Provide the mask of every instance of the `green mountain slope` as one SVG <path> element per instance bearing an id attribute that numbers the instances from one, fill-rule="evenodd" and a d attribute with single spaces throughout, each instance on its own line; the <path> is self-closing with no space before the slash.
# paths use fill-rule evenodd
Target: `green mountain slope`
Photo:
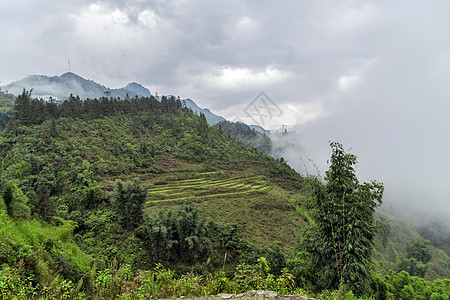
<path id="1" fill-rule="evenodd" d="M 423 277 L 428 280 L 433 280 L 437 278 L 450 278 L 450 257 L 445 251 L 445 239 L 439 239 L 441 245 L 434 245 L 429 241 L 429 237 L 418 229 L 409 221 L 397 216 L 380 214 L 381 222 L 385 226 L 385 230 L 379 234 L 376 240 L 376 250 L 374 254 L 374 259 L 379 262 L 382 260 L 385 270 L 394 270 L 398 271 L 405 270 L 411 275 Z M 416 252 L 412 251 L 414 245 L 416 245 Z M 417 251 L 417 247 L 420 247 L 420 252 Z"/>
<path id="2" fill-rule="evenodd" d="M 250 147 L 254 147 L 263 153 L 270 155 L 272 151 L 272 146 L 271 139 L 265 134 L 258 131 L 243 123 L 237 122 L 235 123 L 227 121 L 223 121 L 214 125 L 215 127 L 224 132 L 228 134 L 237 140 L 241 141 Z"/>
<path id="3" fill-rule="evenodd" d="M 191 204 L 200 209 L 200 215 L 221 228 L 238 224 L 242 235 L 249 243 L 250 247 L 267 249 L 270 244 L 277 242 L 292 248 L 299 231 L 305 223 L 290 204 L 290 198 L 301 189 L 301 177 L 284 162 L 277 160 L 248 147 L 207 124 L 204 116 L 197 116 L 181 106 L 175 99 L 164 99 L 160 102 L 152 98 L 134 98 L 128 101 L 121 101 L 104 99 L 82 102 L 74 98 L 55 108 L 52 103 L 31 102 L 31 114 L 26 103 L 19 102 L 18 116 L 0 138 L 0 153 L 3 158 L 2 182 L 4 187 L 13 184 L 22 192 L 31 211 L 31 215 L 51 223 L 57 218 L 75 222 L 74 234 L 81 248 L 104 265 L 113 257 L 122 262 L 127 261 L 136 267 L 146 259 L 144 254 L 135 253 L 125 258 L 127 243 L 133 243 L 131 233 L 119 228 L 103 227 L 116 221 L 109 193 L 113 191 L 118 179 L 125 181 L 137 178 L 147 189 L 145 210 L 149 216 L 154 216 L 162 208 L 171 208 L 183 204 Z M 33 109 L 41 109 L 45 118 L 34 118 Z M 115 256 L 111 249 L 122 252 Z M 134 252 L 140 252 L 132 247 Z"/>
<path id="4" fill-rule="evenodd" d="M 308 192 L 301 177 L 281 159 L 275 159 L 230 137 L 218 128 L 208 126 L 204 115 L 197 116 L 173 98 L 133 98 L 122 101 L 104 98 L 85 101 L 73 98 L 59 105 L 30 99 L 25 92 L 16 101 L 16 115 L 0 136 L 1 175 L 0 182 L 0 264 L 0 285 L 15 278 L 34 287 L 70 286 L 69 291 L 124 293 L 124 286 L 133 281 L 132 275 L 161 263 L 177 270 L 178 275 L 189 273 L 205 274 L 221 270 L 230 276 L 238 263 L 263 264 L 259 257 L 266 256 L 274 274 L 280 275 L 284 266 L 288 265 L 301 284 L 306 266 L 301 255 L 296 257 L 297 238 L 310 219 L 303 205 Z M 386 234 L 380 235 L 375 259 L 385 261 L 385 268 L 400 271 L 402 266 L 423 271 L 423 265 L 428 264 L 425 278 L 447 277 L 449 258 L 431 245 L 413 242 L 421 238 L 414 229 L 393 221 Z M 428 256 L 413 251 L 423 245 L 431 254 L 431 259 L 421 264 L 417 260 Z M 101 285 L 112 278 L 121 278 L 116 291 Z M 241 275 L 252 270 L 239 264 Z M 59 295 L 65 292 L 52 290 Z"/>

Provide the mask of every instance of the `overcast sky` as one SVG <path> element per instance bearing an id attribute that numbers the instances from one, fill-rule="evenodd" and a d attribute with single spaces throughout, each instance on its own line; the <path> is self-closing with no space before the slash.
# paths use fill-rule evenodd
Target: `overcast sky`
<path id="1" fill-rule="evenodd" d="M 330 154 L 328 140 L 339 141 L 359 157 L 358 174 L 365 180 L 376 179 L 386 184 L 386 203 L 404 203 L 405 207 L 432 208 L 450 215 L 450 97 L 450 1 L 394 1 L 212 1 L 161 1 L 17 0 L 2 1 L 0 9 L 0 80 L 2 86 L 32 74 L 60 75 L 68 71 L 69 58 L 72 72 L 112 88 L 121 87 L 132 81 L 140 82 L 153 93 L 178 95 L 184 98 L 191 97 L 200 107 L 206 107 L 230 120 L 240 120 L 253 123 L 247 112 L 268 129 L 275 129 L 283 124 L 296 131 L 298 153 L 289 153 L 293 165 L 296 156 L 314 160 L 323 172 L 327 169 L 326 160 Z M 263 90 L 270 99 L 255 99 Z M 254 114 L 258 107 L 260 115 Z"/>

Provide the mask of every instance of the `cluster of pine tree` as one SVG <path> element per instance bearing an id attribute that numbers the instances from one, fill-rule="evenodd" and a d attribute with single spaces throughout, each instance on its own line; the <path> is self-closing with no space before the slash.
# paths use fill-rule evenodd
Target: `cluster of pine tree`
<path id="1" fill-rule="evenodd" d="M 21 95 L 18 96 L 14 107 L 15 113 L 15 125 L 38 125 L 49 119 L 56 119 L 65 117 L 74 118 L 84 115 L 92 119 L 107 116 L 113 116 L 118 114 L 133 115 L 143 112 L 150 112 L 156 114 L 170 113 L 182 108 L 184 106 L 179 98 L 162 96 L 160 102 L 154 97 L 137 97 L 131 98 L 127 97 L 124 99 L 103 97 L 99 99 L 89 99 L 81 100 L 79 96 L 70 95 L 68 99 L 59 104 L 54 101 L 46 101 L 39 99 L 31 98 L 32 91 L 27 91 L 24 89 Z M 202 113 L 201 117 L 207 120 Z"/>

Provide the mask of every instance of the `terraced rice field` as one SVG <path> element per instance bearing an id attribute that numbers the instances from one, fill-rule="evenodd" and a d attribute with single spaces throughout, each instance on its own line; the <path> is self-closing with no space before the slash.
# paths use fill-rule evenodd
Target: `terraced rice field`
<path id="1" fill-rule="evenodd" d="M 175 201 L 193 199 L 199 199 L 199 200 L 217 197 L 239 197 L 244 195 L 266 193 L 270 188 L 267 184 L 264 176 L 243 177 L 223 178 L 215 178 L 205 173 L 205 177 L 181 180 L 175 180 L 160 184 L 156 184 L 148 190 L 147 198 L 149 203 L 152 203 L 166 201 Z"/>

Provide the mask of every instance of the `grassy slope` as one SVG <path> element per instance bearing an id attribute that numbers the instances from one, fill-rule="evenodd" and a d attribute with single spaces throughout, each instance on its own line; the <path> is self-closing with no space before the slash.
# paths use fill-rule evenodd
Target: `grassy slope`
<path id="1" fill-rule="evenodd" d="M 159 177 L 153 179 L 157 184 L 149 189 L 148 211 L 151 215 L 162 209 L 166 209 L 187 201 L 192 201 L 200 207 L 203 215 L 220 225 L 240 224 L 243 236 L 252 244 L 264 248 L 274 242 L 279 242 L 291 248 L 295 246 L 297 236 L 305 223 L 290 203 L 290 199 L 295 193 L 282 188 L 272 183 L 263 176 L 254 176 L 252 172 L 228 171 L 216 175 L 212 172 L 196 174 L 198 178 L 166 181 Z"/>
<path id="2" fill-rule="evenodd" d="M 66 260 L 66 265 L 72 265 L 77 267 L 83 274 L 89 271 L 93 260 L 90 256 L 83 253 L 77 245 L 73 242 L 71 234 L 74 227 L 73 223 L 67 222 L 59 226 L 53 226 L 45 225 L 36 219 L 30 220 L 11 220 L 6 214 L 4 210 L 0 210 L 0 262 L 4 265 L 17 265 L 28 266 L 33 265 L 36 271 L 34 275 L 40 282 L 51 283 L 59 273 L 49 262 L 49 257 L 61 257 L 60 260 Z"/>

